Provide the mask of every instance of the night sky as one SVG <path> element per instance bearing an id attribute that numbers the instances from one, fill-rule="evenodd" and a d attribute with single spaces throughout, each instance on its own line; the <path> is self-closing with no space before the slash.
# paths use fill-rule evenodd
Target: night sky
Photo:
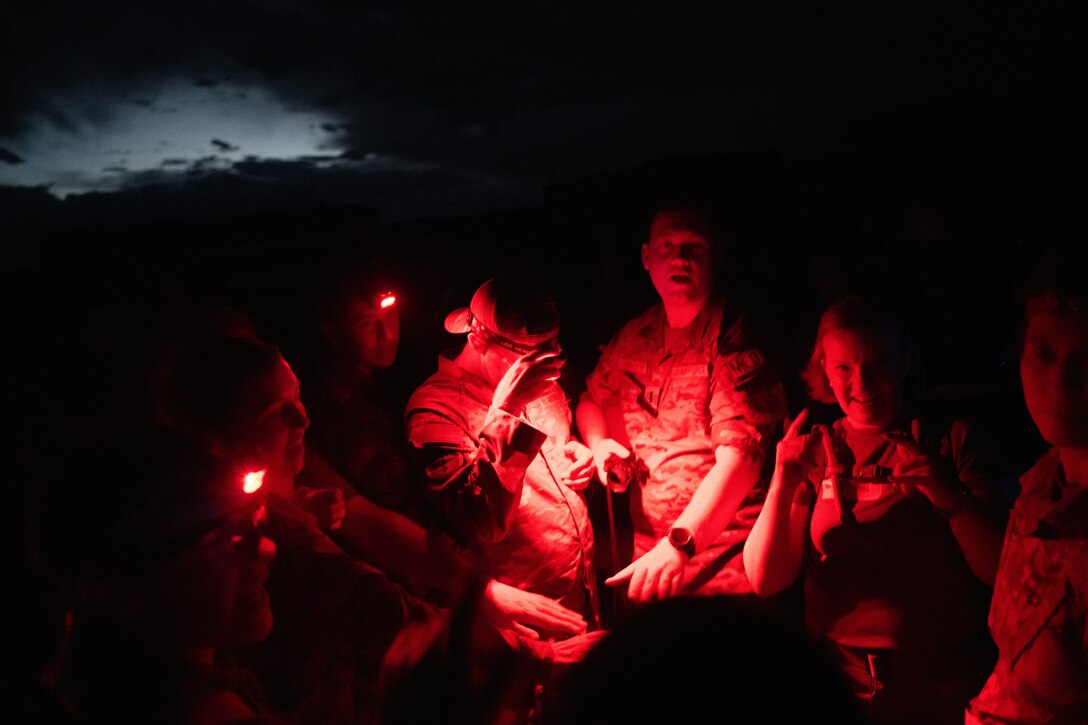
<path id="1" fill-rule="evenodd" d="M 654 9 L 581 3 L 130 2 L 104 4 L 45 2 L 6 4 L 0 35 L 0 208 L 9 230 L 0 261 L 5 268 L 35 264 L 37 240 L 50 232 L 86 226 L 353 204 L 372 206 L 387 221 L 472 214 L 539 204 L 546 187 L 661 159 L 766 150 L 792 158 L 825 151 L 849 158 L 853 139 L 863 138 L 903 153 L 975 145 L 1020 159 L 1061 154 L 1057 140 L 1079 135 L 1068 116 L 1080 37 L 1059 7 L 994 8 L 971 12 L 948 6 L 920 12 L 910 3 L 867 3 L 864 10 L 766 9 L 764 3 L 670 3 Z"/>
<path id="2" fill-rule="evenodd" d="M 18 386 L 19 396 L 43 428 L 52 426 L 39 390 L 85 414 L 132 385 L 133 359 L 150 353 L 156 310 L 177 302 L 167 271 L 198 269 L 210 288 L 244 291 L 231 301 L 273 323 L 301 320 L 301 291 L 329 239 L 365 252 L 398 249 L 413 288 L 405 288 L 404 375 L 424 375 L 445 337 L 440 317 L 504 264 L 519 263 L 542 276 L 560 299 L 573 381 L 593 364 L 596 347 L 653 294 L 638 263 L 637 244 L 645 233 L 639 207 L 649 188 L 675 182 L 726 199 L 739 220 L 738 268 L 795 370 L 823 303 L 858 283 L 902 291 L 936 384 L 986 385 L 1005 374 L 1004 405 L 1018 394 L 1009 375 L 1009 339 L 1015 329 L 1013 283 L 1047 245 L 1083 238 L 1084 152 L 1082 35 L 1063 6 L 916 9 L 913 3 L 866 3 L 862 9 L 769 9 L 765 3 L 670 3 L 667 8 L 551 3 L 122 2 L 7 4 L 0 23 L 0 271 L 9 349 L 7 378 L 42 377 L 36 386 Z M 263 330 L 283 345 L 298 331 L 279 326 Z"/>

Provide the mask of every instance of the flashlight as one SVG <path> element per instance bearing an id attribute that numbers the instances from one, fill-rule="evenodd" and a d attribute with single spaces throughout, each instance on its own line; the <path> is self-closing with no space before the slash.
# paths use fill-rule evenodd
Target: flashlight
<path id="1" fill-rule="evenodd" d="M 393 306 L 396 302 L 396 297 L 392 291 L 389 291 L 378 294 L 378 309 L 387 309 Z"/>
<path id="2" fill-rule="evenodd" d="M 252 494 L 262 487 L 266 470 L 263 469 L 258 471 L 247 472 L 244 477 L 243 482 L 243 491 L 247 494 Z"/>

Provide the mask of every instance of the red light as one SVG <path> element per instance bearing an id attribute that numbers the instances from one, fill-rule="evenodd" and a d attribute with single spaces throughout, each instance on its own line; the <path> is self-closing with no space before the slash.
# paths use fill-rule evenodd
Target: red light
<path id="1" fill-rule="evenodd" d="M 390 307 L 394 305 L 396 301 L 396 297 L 391 293 L 387 293 L 381 297 L 379 305 L 381 309 L 385 309 Z"/>
<path id="2" fill-rule="evenodd" d="M 246 473 L 244 477 L 243 489 L 245 493 L 250 494 L 255 492 L 260 489 L 263 484 L 263 480 L 266 470 L 260 470 L 258 471 Z"/>

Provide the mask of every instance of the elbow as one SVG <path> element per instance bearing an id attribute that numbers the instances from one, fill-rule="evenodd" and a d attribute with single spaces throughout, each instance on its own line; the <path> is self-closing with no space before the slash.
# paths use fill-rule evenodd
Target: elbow
<path id="1" fill-rule="evenodd" d="M 749 567 L 747 560 L 745 566 L 747 575 L 754 594 L 760 597 L 767 597 L 777 593 L 769 584 L 766 577 L 763 572 L 756 568 Z"/>
<path id="2" fill-rule="evenodd" d="M 781 592 L 789 586 L 790 581 L 783 581 L 783 577 L 777 576 L 766 564 L 764 558 L 752 551 L 746 546 L 743 553 L 743 561 L 747 577 L 754 593 L 760 597 L 768 597 Z"/>
<path id="3" fill-rule="evenodd" d="M 767 576 L 759 575 L 754 576 L 749 575 L 749 579 L 754 593 L 761 598 L 768 597 L 780 593 L 788 587 L 784 584 L 770 580 Z"/>

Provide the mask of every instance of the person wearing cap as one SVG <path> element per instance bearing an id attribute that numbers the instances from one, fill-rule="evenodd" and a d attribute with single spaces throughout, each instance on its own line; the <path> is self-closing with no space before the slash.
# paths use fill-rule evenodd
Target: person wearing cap
<path id="1" fill-rule="evenodd" d="M 597 621 L 593 559 L 593 533 L 582 492 L 594 473 L 591 451 L 570 436 L 570 409 L 557 381 L 562 364 L 558 342 L 559 320 L 553 299 L 536 284 L 514 275 L 491 278 L 477 289 L 469 306 L 451 312 L 444 323 L 448 332 L 468 335 L 463 346 L 439 356 L 438 370 L 413 393 L 406 408 L 405 423 L 409 444 L 425 477 L 424 503 L 434 523 L 479 556 L 487 573 L 502 583 L 550 597 L 585 617 L 592 627 Z M 541 632 L 542 636 L 567 637 L 563 632 Z"/>
<path id="2" fill-rule="evenodd" d="M 641 461 L 649 475 L 625 489 L 621 480 L 613 490 L 629 490 L 635 560 L 605 582 L 610 586 L 626 586 L 628 599 L 635 601 L 662 599 L 682 593 L 744 595 L 754 598 L 740 558 L 744 540 L 759 510 L 761 469 L 771 440 L 786 414 L 784 388 L 751 337 L 746 321 L 734 302 L 715 295 L 714 278 L 723 261 L 723 244 L 710 216 L 698 208 L 679 206 L 662 208 L 652 217 L 648 241 L 641 246 L 642 262 L 661 301 L 627 323 L 604 348 L 576 408 L 578 429 L 592 450 L 600 481 L 607 483 L 609 460 Z"/>
<path id="3" fill-rule="evenodd" d="M 43 692 L 31 722 L 284 723 L 269 713 L 259 686 L 250 673 L 234 665 L 228 650 L 265 639 L 274 624 L 265 582 L 276 547 L 263 534 L 265 493 L 238 463 L 212 453 L 201 438 L 154 426 L 139 424 L 97 435 L 77 447 L 44 489 L 36 509 L 37 553 L 45 574 L 59 586 L 68 621 L 56 661 L 43 679 Z"/>

